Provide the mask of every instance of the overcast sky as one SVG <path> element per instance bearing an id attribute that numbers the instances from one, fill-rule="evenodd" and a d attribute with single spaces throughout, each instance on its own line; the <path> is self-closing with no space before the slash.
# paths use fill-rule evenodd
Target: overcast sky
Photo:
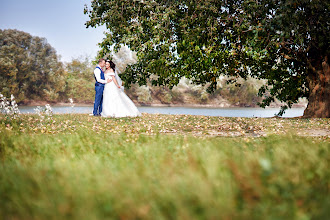
<path id="1" fill-rule="evenodd" d="M 73 58 L 77 58 L 80 56 L 89 56 L 93 58 L 95 57 L 99 48 L 97 44 L 103 40 L 105 27 L 91 28 L 86 28 L 84 24 L 88 19 L 88 16 L 83 13 L 85 3 L 86 4 L 90 4 L 90 0 L 0 0 L 0 29 L 15 29 L 30 33 L 32 35 L 46 38 L 49 44 L 56 49 L 57 54 L 61 56 L 61 60 L 68 63 Z"/>

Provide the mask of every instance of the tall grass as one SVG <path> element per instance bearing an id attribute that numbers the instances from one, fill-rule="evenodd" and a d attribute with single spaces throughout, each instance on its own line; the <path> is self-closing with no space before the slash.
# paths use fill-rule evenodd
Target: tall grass
<path id="1" fill-rule="evenodd" d="M 60 132 L 53 134 L 18 132 L 19 126 L 26 122 L 21 118 L 17 125 L 13 124 L 11 129 L 1 128 L 0 140 L 0 218 L 5 219 L 219 219 L 324 219 L 329 216 L 330 199 L 329 192 L 329 166 L 330 156 L 329 151 L 330 145 L 327 140 L 295 136 L 271 135 L 267 137 L 254 138 L 242 137 L 235 138 L 217 137 L 197 137 L 181 134 L 177 136 L 158 133 L 154 135 L 104 132 L 81 128 L 72 132 Z M 65 122 L 66 118 L 58 117 L 57 121 Z"/>

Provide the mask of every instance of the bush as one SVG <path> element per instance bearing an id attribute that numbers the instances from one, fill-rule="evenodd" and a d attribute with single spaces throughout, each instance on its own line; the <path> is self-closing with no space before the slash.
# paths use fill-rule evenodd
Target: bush
<path id="1" fill-rule="evenodd" d="M 141 86 L 137 88 L 136 93 L 138 97 L 138 101 L 144 103 L 150 103 L 152 101 L 151 94 L 150 90 L 148 86 Z"/>
<path id="2" fill-rule="evenodd" d="M 159 86 L 155 86 L 153 87 L 152 88 L 152 95 L 157 99 L 163 104 L 170 104 L 172 100 L 172 96 L 169 89 L 167 87 Z"/>
<path id="3" fill-rule="evenodd" d="M 235 105 L 242 107 L 254 106 L 258 105 L 256 104 L 261 101 L 261 99 L 258 95 L 258 89 L 257 89 L 254 81 L 250 80 L 244 81 L 246 80 L 239 80 L 237 84 L 233 83 L 229 84 L 226 83 L 226 79 L 223 79 L 222 83 L 221 81 L 221 86 L 217 89 L 215 93 L 217 93 L 232 104 Z"/>

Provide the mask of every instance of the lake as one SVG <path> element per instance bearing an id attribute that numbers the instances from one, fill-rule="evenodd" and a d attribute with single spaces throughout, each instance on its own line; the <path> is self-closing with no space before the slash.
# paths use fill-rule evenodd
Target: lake
<path id="1" fill-rule="evenodd" d="M 259 108 L 217 108 L 195 107 L 151 107 L 142 106 L 138 108 L 141 113 L 160 114 L 178 114 L 199 115 L 210 116 L 233 117 L 272 117 L 279 112 L 280 108 L 265 108 L 267 109 Z M 73 107 L 65 106 L 52 106 L 53 111 L 55 114 L 72 113 L 82 113 L 91 114 L 94 106 L 77 106 Z M 302 116 L 305 108 L 293 108 L 287 110 L 283 117 L 295 117 Z M 19 110 L 23 113 L 35 113 L 35 106 L 19 106 Z"/>

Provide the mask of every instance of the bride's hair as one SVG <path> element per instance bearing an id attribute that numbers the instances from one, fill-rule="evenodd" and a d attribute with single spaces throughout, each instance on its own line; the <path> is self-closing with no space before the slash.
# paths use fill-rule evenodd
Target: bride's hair
<path id="1" fill-rule="evenodd" d="M 108 62 L 110 64 L 110 68 L 114 69 L 112 70 L 115 71 L 115 67 L 116 65 L 110 60 L 105 61 Z"/>

